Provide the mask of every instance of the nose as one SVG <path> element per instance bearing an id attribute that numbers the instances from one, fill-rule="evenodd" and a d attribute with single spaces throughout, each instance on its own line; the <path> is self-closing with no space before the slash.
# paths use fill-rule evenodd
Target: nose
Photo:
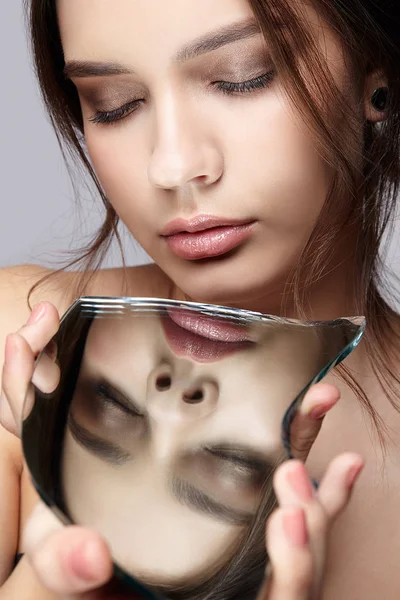
<path id="1" fill-rule="evenodd" d="M 154 187 L 170 190 L 182 187 L 190 183 L 200 185 L 210 185 L 218 181 L 222 176 L 224 166 L 222 153 L 219 149 L 216 141 L 212 136 L 196 114 L 196 110 L 189 98 L 186 102 L 180 102 L 170 94 L 163 101 L 162 106 L 155 110 L 155 119 L 154 142 L 148 168 L 148 179 Z"/>
<path id="2" fill-rule="evenodd" d="M 147 409 L 150 417 L 158 422 L 182 424 L 206 417 L 214 411 L 218 401 L 219 392 L 218 383 L 206 377 L 190 377 L 173 373 L 169 366 L 164 365 L 155 369 L 150 376 L 148 383 Z"/>

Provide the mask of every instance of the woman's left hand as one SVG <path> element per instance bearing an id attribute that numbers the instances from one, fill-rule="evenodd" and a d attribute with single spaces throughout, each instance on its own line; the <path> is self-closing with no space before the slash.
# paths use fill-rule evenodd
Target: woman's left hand
<path id="1" fill-rule="evenodd" d="M 257 600 L 318 600 L 322 597 L 324 568 L 329 534 L 335 520 L 349 502 L 353 487 L 363 466 L 363 461 L 359 455 L 347 453 L 337 456 L 330 464 L 316 492 L 313 487 L 303 462 L 296 460 L 291 460 L 284 463 L 277 469 L 274 480 L 274 487 L 279 506 L 268 520 L 266 531 L 266 545 L 270 560 L 265 581 Z"/>

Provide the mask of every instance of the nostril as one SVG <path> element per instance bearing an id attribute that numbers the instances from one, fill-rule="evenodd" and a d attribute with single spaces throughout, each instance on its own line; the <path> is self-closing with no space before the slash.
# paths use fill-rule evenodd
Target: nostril
<path id="1" fill-rule="evenodd" d="M 159 391 L 167 391 L 171 388 L 172 380 L 171 382 L 171 377 L 168 375 L 160 375 L 156 380 L 156 389 Z"/>
<path id="2" fill-rule="evenodd" d="M 202 389 L 197 389 L 199 390 L 196 390 L 191 393 L 187 393 L 183 395 L 183 399 L 186 403 L 191 404 L 196 404 L 202 402 L 204 398 L 204 393 Z"/>

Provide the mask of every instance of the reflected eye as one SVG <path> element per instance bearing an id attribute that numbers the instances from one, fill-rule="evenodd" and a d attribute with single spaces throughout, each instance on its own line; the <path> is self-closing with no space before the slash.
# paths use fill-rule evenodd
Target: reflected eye
<path id="1" fill-rule="evenodd" d="M 247 479 L 253 485 L 257 486 L 262 485 L 271 473 L 273 469 L 272 465 L 264 459 L 258 456 L 251 454 L 247 451 L 239 449 L 237 450 L 229 448 L 217 447 L 209 447 L 204 449 L 221 463 L 225 463 L 226 469 L 242 478 Z"/>
<path id="2" fill-rule="evenodd" d="M 226 94 L 231 95 L 254 92 L 254 91 L 266 88 L 267 86 L 271 84 L 275 76 L 275 69 L 268 72 L 253 79 L 248 80 L 243 82 L 237 82 L 217 81 L 212 83 L 219 90 Z"/>
<path id="3" fill-rule="evenodd" d="M 108 462 L 117 465 L 123 464 L 131 458 L 130 453 L 126 452 L 123 448 L 115 444 L 92 433 L 88 430 L 77 423 L 71 413 L 69 416 L 68 423 L 70 432 L 75 440 L 90 452 L 100 458 L 104 459 Z"/>
<path id="4" fill-rule="evenodd" d="M 130 102 L 116 109 L 108 111 L 98 111 L 91 117 L 89 119 L 90 122 L 96 124 L 108 124 L 116 122 L 125 118 L 134 112 L 138 109 L 143 100 L 139 99 Z"/>
<path id="5" fill-rule="evenodd" d="M 129 416 L 138 417 L 142 416 L 131 400 L 127 399 L 114 388 L 108 385 L 104 382 L 97 382 L 93 384 L 92 392 L 98 400 L 102 403 L 104 407 L 109 407 L 117 410 Z"/>
<path id="6" fill-rule="evenodd" d="M 144 418 L 133 397 L 128 397 L 108 381 L 102 378 L 88 378 L 79 381 L 72 405 L 74 411 L 78 410 L 80 414 L 85 415 L 86 418 L 97 421 L 102 421 L 106 420 L 109 425 L 112 421 L 114 416 L 117 421 L 126 420 L 127 417 L 134 418 Z"/>

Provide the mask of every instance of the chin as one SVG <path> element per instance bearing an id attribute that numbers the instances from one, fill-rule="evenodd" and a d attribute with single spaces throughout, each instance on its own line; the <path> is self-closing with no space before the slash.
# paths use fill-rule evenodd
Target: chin
<path id="1" fill-rule="evenodd" d="M 279 312 L 280 308 L 285 278 L 280 274 L 266 272 L 265 267 L 257 270 L 253 268 L 238 269 L 236 265 L 220 264 L 215 263 L 207 268 L 207 264 L 203 264 L 201 269 L 194 268 L 183 277 L 176 274 L 171 274 L 178 287 L 193 301 L 228 306 L 232 306 L 260 312 Z"/>

